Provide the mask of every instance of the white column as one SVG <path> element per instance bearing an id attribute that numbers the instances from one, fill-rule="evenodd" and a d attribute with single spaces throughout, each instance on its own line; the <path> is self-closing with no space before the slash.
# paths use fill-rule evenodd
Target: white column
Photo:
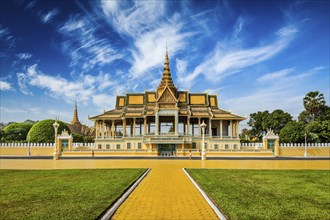
<path id="1" fill-rule="evenodd" d="M 116 137 L 115 136 L 115 129 L 114 120 L 112 120 L 111 133 L 112 138 Z"/>
<path id="2" fill-rule="evenodd" d="M 135 137 L 136 133 L 136 118 L 133 118 L 133 137 Z"/>
<path id="3" fill-rule="evenodd" d="M 220 120 L 220 138 L 223 138 L 223 131 L 222 120 Z"/>
<path id="4" fill-rule="evenodd" d="M 157 109 L 155 112 L 155 135 L 159 135 L 159 114 Z"/>
<path id="5" fill-rule="evenodd" d="M 125 138 L 126 134 L 126 118 L 124 118 L 123 121 L 123 135 Z"/>
<path id="6" fill-rule="evenodd" d="M 147 133 L 147 117 L 144 117 L 144 135 L 148 134 Z"/>
<path id="7" fill-rule="evenodd" d="M 209 118 L 209 129 L 208 127 L 209 132 L 209 136 L 212 138 L 212 120 L 213 119 Z"/>
<path id="8" fill-rule="evenodd" d="M 233 124 L 231 119 L 230 122 L 230 138 L 233 138 Z"/>
<path id="9" fill-rule="evenodd" d="M 187 134 L 190 135 L 190 118 L 188 115 L 187 120 Z"/>
<path id="10" fill-rule="evenodd" d="M 175 123 L 174 122 L 175 126 L 175 135 L 178 135 L 178 111 L 176 111 L 175 115 L 175 119 L 174 121 Z"/>
<path id="11" fill-rule="evenodd" d="M 239 134 L 239 121 L 236 121 L 236 135 L 238 138 Z"/>
<path id="12" fill-rule="evenodd" d="M 101 127 L 101 136 L 103 140 L 104 138 L 104 126 L 105 122 L 106 121 L 102 120 Z"/>
<path id="13" fill-rule="evenodd" d="M 201 133 L 201 118 L 198 118 L 198 134 L 200 137 Z"/>
<path id="14" fill-rule="evenodd" d="M 99 134 L 99 122 L 97 119 L 95 122 L 95 128 L 96 140 L 98 138 Z"/>

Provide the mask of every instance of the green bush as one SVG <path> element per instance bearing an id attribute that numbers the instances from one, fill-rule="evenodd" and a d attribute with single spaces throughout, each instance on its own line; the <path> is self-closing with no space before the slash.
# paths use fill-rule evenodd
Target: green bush
<path id="1" fill-rule="evenodd" d="M 84 136 L 84 143 L 94 143 L 94 141 L 95 137 L 89 136 Z"/>
<path id="2" fill-rule="evenodd" d="M 73 138 L 73 142 L 76 143 L 80 143 L 84 142 L 84 136 L 80 134 L 73 133 L 72 136 Z"/>
<path id="3" fill-rule="evenodd" d="M 20 123 L 12 123 L 6 126 L 3 131 L 1 140 L 5 142 L 20 141 L 25 141 L 28 133 L 31 128 L 32 128 L 33 124 L 34 123 L 27 123 L 24 122 Z"/>
<path id="4" fill-rule="evenodd" d="M 40 143 L 53 143 L 55 139 L 55 133 L 53 125 L 55 121 L 55 120 L 48 119 L 46 120 L 40 121 L 37 123 L 33 125 L 28 134 L 29 137 L 31 142 Z M 65 122 L 60 121 L 56 121 L 59 123 L 58 134 L 61 134 L 64 129 L 66 129 L 70 134 L 70 131 L 68 127 Z"/>

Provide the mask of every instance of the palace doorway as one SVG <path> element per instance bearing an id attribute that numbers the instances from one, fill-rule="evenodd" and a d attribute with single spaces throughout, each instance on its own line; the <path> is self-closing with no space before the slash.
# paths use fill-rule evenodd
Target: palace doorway
<path id="1" fill-rule="evenodd" d="M 176 156 L 176 148 L 177 148 L 176 144 L 158 144 L 157 148 L 158 148 L 159 157 L 160 156 Z"/>

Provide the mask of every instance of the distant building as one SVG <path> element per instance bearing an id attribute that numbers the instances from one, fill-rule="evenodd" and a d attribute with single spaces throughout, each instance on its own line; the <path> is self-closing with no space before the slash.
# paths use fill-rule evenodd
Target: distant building
<path id="1" fill-rule="evenodd" d="M 89 136 L 95 136 L 95 133 L 94 128 L 91 128 L 85 125 L 81 124 L 78 118 L 78 114 L 77 105 L 75 101 L 74 109 L 74 113 L 73 118 L 71 122 L 67 124 L 69 128 L 71 133 L 80 134 L 80 135 Z"/>
<path id="2" fill-rule="evenodd" d="M 166 50 L 164 69 L 160 84 L 156 91 L 147 91 L 143 93 L 129 93 L 124 96 L 116 96 L 116 108 L 107 112 L 106 110 L 103 114 L 88 118 L 95 123 L 96 136 L 95 143 L 97 148 L 106 150 L 108 149 L 122 151 L 140 151 L 155 152 L 160 155 L 168 153 L 172 155 L 178 155 L 183 151 L 190 149 L 195 150 L 201 149 L 202 138 L 201 129 L 202 122 L 206 123 L 205 141 L 207 150 L 218 149 L 240 149 L 239 128 L 239 122 L 246 119 L 246 118 L 221 109 L 219 107 L 217 95 L 213 95 L 205 93 L 189 93 L 189 91 L 178 91 L 172 80 L 169 65 L 168 54 Z"/>

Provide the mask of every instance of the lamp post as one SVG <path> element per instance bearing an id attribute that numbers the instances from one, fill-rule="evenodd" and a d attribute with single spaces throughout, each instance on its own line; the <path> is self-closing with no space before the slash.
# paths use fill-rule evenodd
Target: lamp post
<path id="1" fill-rule="evenodd" d="M 305 139 L 305 146 L 304 157 L 307 157 L 307 134 L 306 131 L 304 135 Z"/>
<path id="2" fill-rule="evenodd" d="M 30 147 L 30 136 L 27 137 L 28 143 L 28 156 L 31 156 Z"/>
<path id="3" fill-rule="evenodd" d="M 57 119 L 56 119 L 53 125 L 55 132 L 55 141 L 54 152 L 53 156 L 54 154 L 54 160 L 57 159 L 57 135 L 59 124 L 57 121 Z"/>
<path id="4" fill-rule="evenodd" d="M 204 139 L 205 135 L 205 131 L 206 125 L 204 122 L 204 119 L 201 125 L 202 131 L 202 153 L 201 160 L 206 160 L 205 144 Z"/>

